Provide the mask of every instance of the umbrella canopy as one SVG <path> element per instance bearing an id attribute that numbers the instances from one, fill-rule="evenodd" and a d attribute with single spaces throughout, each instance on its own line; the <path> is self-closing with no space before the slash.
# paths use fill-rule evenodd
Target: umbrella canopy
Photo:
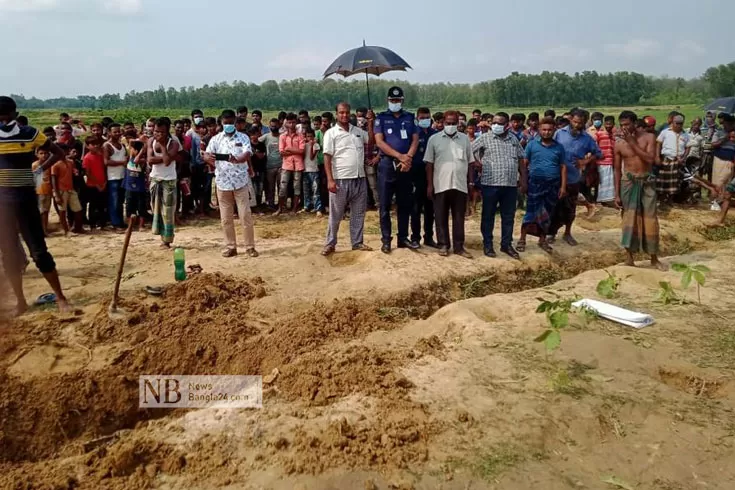
<path id="1" fill-rule="evenodd" d="M 334 74 L 339 74 L 345 77 L 360 73 L 365 73 L 368 99 L 368 105 L 371 106 L 368 73 L 378 76 L 389 71 L 406 71 L 406 69 L 411 67 L 406 61 L 394 52 L 387 48 L 376 46 L 366 46 L 363 40 L 363 46 L 348 51 L 339 56 L 325 71 L 323 75 L 324 78 Z"/>
<path id="2" fill-rule="evenodd" d="M 325 78 L 333 74 L 339 74 L 346 77 L 359 73 L 373 74 L 378 76 L 386 72 L 393 71 L 406 71 L 406 68 L 411 68 L 409 64 L 401 57 L 389 49 L 377 46 L 368 46 L 365 45 L 348 51 L 338 57 L 325 71 L 323 77 Z"/>
<path id="3" fill-rule="evenodd" d="M 735 114 L 735 97 L 728 97 L 724 98 L 720 98 L 715 100 L 705 107 L 705 111 L 710 111 L 723 112 L 731 114 Z"/>

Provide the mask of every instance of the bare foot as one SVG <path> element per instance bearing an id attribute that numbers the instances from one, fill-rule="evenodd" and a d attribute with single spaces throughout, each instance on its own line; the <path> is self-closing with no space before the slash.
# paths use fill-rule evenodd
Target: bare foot
<path id="1" fill-rule="evenodd" d="M 711 223 L 706 225 L 707 228 L 720 228 L 725 226 L 724 223 L 718 222 L 714 222 L 716 223 Z"/>
<path id="2" fill-rule="evenodd" d="M 57 296 L 57 306 L 60 313 L 70 313 L 73 311 L 70 305 L 66 299 L 65 297 L 59 298 Z"/>
<path id="3" fill-rule="evenodd" d="M 598 209 L 598 208 L 594 206 L 593 206 L 589 208 L 588 207 L 587 217 L 586 215 L 587 219 L 593 218 L 592 217 L 597 213 Z"/>
<path id="4" fill-rule="evenodd" d="M 18 317 L 24 314 L 28 309 L 28 305 L 24 300 L 21 304 L 20 302 L 13 311 L 13 316 Z"/>
<path id="5" fill-rule="evenodd" d="M 651 266 L 652 266 L 661 271 L 667 271 L 668 267 L 657 259 L 652 259 L 651 262 Z"/>

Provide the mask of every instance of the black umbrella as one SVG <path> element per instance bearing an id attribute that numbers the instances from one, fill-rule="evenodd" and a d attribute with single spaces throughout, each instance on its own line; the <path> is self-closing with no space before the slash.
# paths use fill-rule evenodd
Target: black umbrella
<path id="1" fill-rule="evenodd" d="M 366 46 L 363 40 L 363 46 L 348 51 L 339 56 L 325 71 L 323 77 L 325 78 L 334 74 L 339 74 L 345 77 L 351 76 L 358 73 L 365 73 L 367 88 L 369 106 L 371 107 L 368 74 L 372 74 L 378 76 L 386 72 L 393 71 L 406 71 L 406 68 L 412 68 L 404 59 L 389 49 L 377 46 Z"/>
<path id="2" fill-rule="evenodd" d="M 735 114 L 735 97 L 727 97 L 721 98 L 715 100 L 705 107 L 705 111 L 709 111 L 724 112 L 730 114 Z"/>

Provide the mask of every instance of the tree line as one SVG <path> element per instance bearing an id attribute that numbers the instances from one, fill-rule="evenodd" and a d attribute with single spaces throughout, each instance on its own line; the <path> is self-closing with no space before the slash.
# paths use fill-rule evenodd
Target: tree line
<path id="1" fill-rule="evenodd" d="M 550 106 L 554 107 L 623 105 L 704 103 L 708 98 L 735 95 L 735 62 L 710 68 L 700 77 L 688 80 L 682 78 L 652 77 L 632 72 L 600 73 L 591 70 L 573 74 L 545 71 L 539 74 L 523 74 L 514 72 L 504 78 L 472 84 L 434 83 L 426 84 L 371 78 L 370 87 L 373 104 L 381 106 L 389 87 L 399 83 L 404 89 L 407 106 L 428 105 L 434 107 L 466 105 L 516 107 Z M 299 79 L 278 82 L 271 80 L 258 84 L 241 81 L 225 82 L 199 87 L 163 88 L 141 92 L 133 91 L 126 94 L 82 95 L 71 98 L 40 99 L 21 95 L 12 95 L 22 109 L 133 109 L 146 108 L 189 109 L 193 107 L 235 107 L 245 104 L 252 108 L 271 110 L 331 107 L 336 101 L 345 100 L 356 106 L 369 105 L 364 79 L 344 80 L 309 80 Z"/>

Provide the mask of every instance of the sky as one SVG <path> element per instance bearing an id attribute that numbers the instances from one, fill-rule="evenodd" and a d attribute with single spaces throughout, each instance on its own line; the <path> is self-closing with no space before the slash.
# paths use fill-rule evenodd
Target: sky
<path id="1" fill-rule="evenodd" d="M 635 71 L 647 74 L 690 78 L 701 75 L 709 66 L 735 61 L 731 34 L 735 0 L 676 0 L 658 1 L 630 0 L 574 2 L 539 0 L 470 2 L 430 0 L 304 1 L 201 0 L 0 0 L 0 17 L 3 27 L 3 46 L 0 53 L 0 95 L 12 93 L 44 98 L 138 91 L 163 87 L 197 86 L 237 80 L 258 83 L 271 79 L 320 78 L 325 68 L 343 52 L 363 43 L 388 47 L 405 58 L 414 70 L 382 76 L 418 82 L 474 82 L 503 77 L 514 71 L 534 74 L 543 71 Z M 728 33 L 729 42 L 719 32 Z"/>

